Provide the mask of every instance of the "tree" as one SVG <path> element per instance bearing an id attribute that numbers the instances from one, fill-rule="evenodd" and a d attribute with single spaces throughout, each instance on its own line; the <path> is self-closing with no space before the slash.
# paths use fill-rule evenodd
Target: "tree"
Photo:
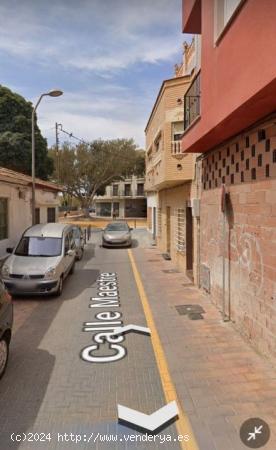
<path id="1" fill-rule="evenodd" d="M 66 193 L 77 198 L 80 202 L 83 208 L 88 208 L 91 204 L 96 193 L 103 193 L 105 186 L 118 179 L 135 174 L 140 175 L 143 171 L 141 160 L 143 151 L 138 151 L 137 147 L 132 139 L 117 139 L 115 140 L 96 140 L 91 143 L 82 143 L 75 146 L 65 143 L 59 152 L 59 158 L 57 155 L 56 149 L 52 148 L 50 154 L 54 160 L 55 170 L 53 175 L 55 180 L 65 186 Z"/>
<path id="2" fill-rule="evenodd" d="M 137 150 L 136 151 L 136 156 L 134 165 L 133 170 L 133 174 L 139 177 L 144 177 L 145 175 L 145 151 L 141 149 Z"/>
<path id="3" fill-rule="evenodd" d="M 23 97 L 0 85 L 0 165 L 7 168 L 30 175 L 31 173 L 31 128 L 32 104 L 26 101 Z M 35 137 L 36 159 L 35 163 L 36 167 L 36 176 L 46 180 L 53 171 L 53 161 L 48 155 L 46 139 L 42 136 L 35 116 Z"/>

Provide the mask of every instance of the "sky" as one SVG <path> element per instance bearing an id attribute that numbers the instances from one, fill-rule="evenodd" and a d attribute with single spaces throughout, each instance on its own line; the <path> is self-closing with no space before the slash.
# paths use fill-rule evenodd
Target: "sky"
<path id="1" fill-rule="evenodd" d="M 50 2 L 43 0 L 0 0 L 0 83 L 35 103 L 40 94 L 55 88 L 61 89 L 64 93 L 60 98 L 44 97 L 38 109 L 38 125 L 51 146 L 55 141 L 55 123 L 61 123 L 64 129 L 87 141 L 95 139 L 133 138 L 139 147 L 144 148 L 144 129 L 162 81 L 174 76 L 174 64 L 182 62 L 182 42 L 190 38 L 181 33 L 181 0 L 57 0 Z M 61 142 L 69 138 L 60 133 Z"/>

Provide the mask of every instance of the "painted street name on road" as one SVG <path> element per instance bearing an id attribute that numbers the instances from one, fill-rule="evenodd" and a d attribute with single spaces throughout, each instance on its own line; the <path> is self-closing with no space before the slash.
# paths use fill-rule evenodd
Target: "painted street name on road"
<path id="1" fill-rule="evenodd" d="M 94 333 L 92 339 L 95 343 L 87 345 L 81 352 L 81 358 L 85 361 L 91 363 L 102 363 L 118 361 L 124 357 L 127 353 L 126 349 L 121 343 L 125 339 L 124 335 L 115 335 L 114 331 L 123 326 L 122 315 L 121 311 L 114 311 L 113 308 L 120 308 L 117 274 L 113 272 L 106 272 L 101 274 L 97 280 L 98 291 L 96 297 L 91 297 L 90 301 L 89 308 L 94 309 L 101 309 L 95 316 L 95 320 L 91 322 L 84 322 L 82 331 Z M 106 312 L 101 310 L 107 309 Z"/>

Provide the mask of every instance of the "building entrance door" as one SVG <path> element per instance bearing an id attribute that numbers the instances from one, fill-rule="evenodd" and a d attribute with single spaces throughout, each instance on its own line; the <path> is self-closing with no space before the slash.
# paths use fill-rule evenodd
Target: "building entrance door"
<path id="1" fill-rule="evenodd" d="M 166 250 L 169 255 L 170 255 L 171 249 L 171 209 L 168 205 L 166 208 L 166 244 L 167 248 Z"/>
<path id="2" fill-rule="evenodd" d="M 189 278 L 193 279 L 193 225 L 192 208 L 187 206 L 186 211 L 186 268 L 187 274 Z"/>
<path id="3" fill-rule="evenodd" d="M 153 216 L 152 214 L 153 222 L 152 226 L 153 232 L 153 240 L 157 239 L 156 238 L 156 207 L 153 207 Z"/>
<path id="4" fill-rule="evenodd" d="M 114 202 L 113 205 L 113 218 L 118 218 L 119 216 L 119 202 Z"/>

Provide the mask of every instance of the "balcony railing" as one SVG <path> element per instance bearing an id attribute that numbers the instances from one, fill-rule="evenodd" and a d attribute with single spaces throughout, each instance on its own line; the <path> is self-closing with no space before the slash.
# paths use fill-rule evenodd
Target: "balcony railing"
<path id="1" fill-rule="evenodd" d="M 173 155 L 180 154 L 182 153 L 181 148 L 181 141 L 179 140 L 175 140 L 177 141 L 172 141 L 171 144 L 171 151 Z"/>
<path id="2" fill-rule="evenodd" d="M 200 114 L 200 72 L 194 79 L 191 85 L 187 91 L 184 96 L 184 130 L 186 130 L 190 125 Z"/>

